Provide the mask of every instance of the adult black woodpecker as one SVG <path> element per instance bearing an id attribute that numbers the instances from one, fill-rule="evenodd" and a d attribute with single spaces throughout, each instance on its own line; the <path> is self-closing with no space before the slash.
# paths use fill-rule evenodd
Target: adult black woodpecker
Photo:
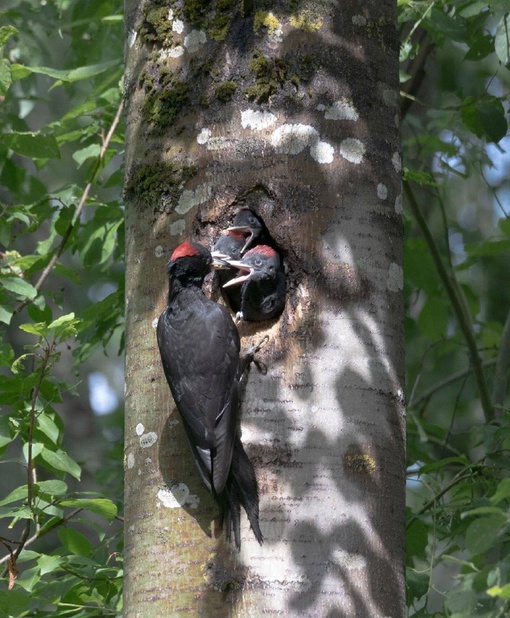
<path id="1" fill-rule="evenodd" d="M 226 283 L 224 287 L 241 285 L 241 301 L 238 319 L 250 321 L 259 321 L 271 319 L 280 315 L 285 305 L 286 283 L 284 268 L 280 256 L 272 247 L 265 245 L 257 245 L 245 254 L 241 260 L 227 260 L 229 265 L 238 269 L 238 275 Z"/>
<path id="2" fill-rule="evenodd" d="M 227 538 L 233 533 L 236 546 L 240 548 L 240 506 L 244 507 L 256 538 L 261 544 L 263 539 L 259 524 L 258 486 L 254 470 L 237 433 L 238 409 L 238 387 L 245 365 L 240 357 L 240 344 L 238 332 L 226 308 L 206 298 L 202 290 L 203 280 L 212 267 L 211 253 L 202 245 L 185 241 L 175 249 L 167 265 L 169 288 L 167 306 L 158 321 L 157 336 L 164 372 L 185 429 L 193 457 L 202 479 L 220 507 L 221 521 L 226 520 Z"/>

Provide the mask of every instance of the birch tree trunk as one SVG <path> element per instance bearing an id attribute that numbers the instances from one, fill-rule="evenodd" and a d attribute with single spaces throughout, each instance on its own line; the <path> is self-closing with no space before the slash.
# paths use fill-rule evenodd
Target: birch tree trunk
<path id="1" fill-rule="evenodd" d="M 127 127 L 126 176 L 127 260 L 126 459 L 126 536 L 125 617 L 209 616 L 404 617 L 404 482 L 402 209 L 398 98 L 398 43 L 394 0 L 294 2 L 253 3 L 229 0 L 172 2 L 127 0 Z M 259 476 L 262 547 L 257 544 L 244 517 L 240 553 L 227 543 L 215 520 L 218 513 L 196 470 L 160 364 L 154 326 L 166 303 L 167 283 L 165 265 L 171 250 L 186 237 L 210 247 L 241 206 L 248 206 L 261 215 L 284 254 L 287 276 L 286 310 L 276 322 L 244 323 L 239 327 L 244 349 L 267 333 L 269 340 L 258 356 L 268 367 L 266 376 L 251 368 L 242 400 L 242 440 Z M 210 295 L 220 298 L 215 281 L 208 281 Z"/>

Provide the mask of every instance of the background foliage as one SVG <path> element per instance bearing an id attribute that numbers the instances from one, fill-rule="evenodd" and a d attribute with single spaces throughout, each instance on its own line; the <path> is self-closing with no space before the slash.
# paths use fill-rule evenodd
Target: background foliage
<path id="1" fill-rule="evenodd" d="M 0 616 L 86 616 L 121 615 L 121 558 L 120 515 L 122 491 L 121 403 L 110 405 L 108 414 L 94 401 L 106 388 L 92 385 L 101 376 L 114 387 L 123 348 L 123 211 L 121 198 L 123 133 L 121 118 L 123 23 L 118 1 L 80 2 L 76 0 L 3 0 L 0 15 L 0 322 L 4 335 L 0 344 L 0 562 L 5 571 L 0 586 Z M 507 126 L 510 77 L 510 22 L 507 0 L 419 1 L 399 0 L 399 25 L 402 44 L 402 102 L 406 240 L 405 251 L 408 357 L 408 602 L 410 616 L 507 616 L 510 609 L 510 469 L 507 383 L 510 352 L 508 253 L 510 246 L 510 140 Z"/>
<path id="2" fill-rule="evenodd" d="M 0 556 L 4 577 L 0 585 L 0 616 L 116 616 L 121 612 L 121 525 L 115 523 L 121 506 L 122 488 L 120 411 L 99 418 L 92 413 L 86 379 L 92 368 L 104 367 L 104 375 L 113 372 L 103 354 L 114 348 L 113 358 L 122 353 L 123 277 L 123 211 L 121 199 L 123 131 L 120 123 L 123 35 L 123 21 L 118 2 L 28 1 L 6 1 L 0 10 L 0 127 L 0 321 L 5 334 L 0 345 L 0 456 Z"/>

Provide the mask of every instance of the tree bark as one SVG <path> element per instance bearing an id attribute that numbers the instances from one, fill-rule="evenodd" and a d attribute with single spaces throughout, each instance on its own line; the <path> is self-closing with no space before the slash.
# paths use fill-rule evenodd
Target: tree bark
<path id="1" fill-rule="evenodd" d="M 126 535 L 125 616 L 306 616 L 404 617 L 404 481 L 402 208 L 398 97 L 398 42 L 394 1 L 298 3 L 294 14 L 275 1 L 271 13 L 242 2 L 128 2 L 126 6 L 127 39 L 126 256 Z M 243 514 L 241 552 L 227 543 L 215 520 L 217 511 L 196 470 L 160 364 L 154 327 L 167 299 L 166 261 L 173 248 L 186 237 L 210 247 L 241 206 L 248 206 L 262 216 L 284 257 L 287 275 L 287 307 L 279 320 L 239 325 L 244 349 L 267 334 L 270 340 L 258 354 L 268 369 L 265 375 L 252 366 L 247 377 L 241 405 L 242 440 L 258 474 L 263 545 L 258 546 Z M 214 279 L 206 282 L 209 295 L 223 303 Z"/>

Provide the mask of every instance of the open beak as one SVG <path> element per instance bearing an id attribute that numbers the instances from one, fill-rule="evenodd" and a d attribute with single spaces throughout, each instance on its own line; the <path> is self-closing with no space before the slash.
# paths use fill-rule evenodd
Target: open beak
<path id="1" fill-rule="evenodd" d="M 254 269 L 240 261 L 230 260 L 229 259 L 228 263 L 230 267 L 238 268 L 239 272 L 238 276 L 230 280 L 222 286 L 224 288 L 236 285 L 242 284 L 249 279 Z"/>
<path id="2" fill-rule="evenodd" d="M 249 227 L 245 226 L 232 226 L 225 230 L 226 233 L 231 232 L 236 232 L 242 234 L 245 239 L 245 243 L 241 251 L 243 254 L 252 241 L 253 237 L 253 231 Z"/>
<path id="3" fill-rule="evenodd" d="M 212 260 L 212 265 L 213 269 L 227 269 L 231 267 L 228 261 L 229 256 L 224 254 L 220 252 L 211 252 Z"/>

